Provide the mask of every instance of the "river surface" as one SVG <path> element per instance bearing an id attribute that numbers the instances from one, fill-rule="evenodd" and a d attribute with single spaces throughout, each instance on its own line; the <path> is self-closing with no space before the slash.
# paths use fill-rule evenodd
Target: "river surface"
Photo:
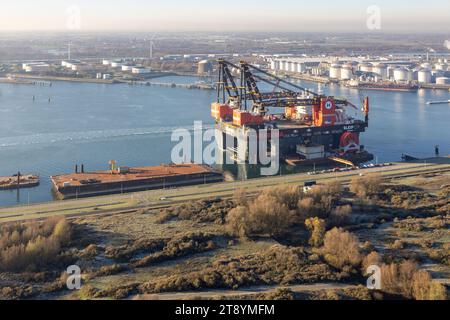
<path id="1" fill-rule="evenodd" d="M 75 164 L 83 164 L 88 171 L 108 169 L 108 160 L 116 160 L 120 165 L 133 166 L 155 165 L 170 162 L 172 149 L 171 134 L 174 129 L 181 128 L 191 129 L 195 121 L 202 121 L 207 128 L 213 127 L 213 121 L 210 117 L 210 103 L 216 99 L 215 91 L 165 87 L 119 84 L 115 85 L 65 82 L 54 82 L 51 86 L 0 84 L 0 176 L 8 176 L 18 172 L 40 174 L 42 184 L 37 188 L 8 191 L 0 191 L 0 206 L 48 201 L 52 200 L 50 175 L 73 172 Z M 414 93 L 367 91 L 362 93 L 371 97 L 371 112 L 368 132 L 362 134 L 361 139 L 367 150 L 375 154 L 379 162 L 398 161 L 403 153 L 419 157 L 434 157 L 434 145 L 440 145 L 441 154 L 450 154 L 450 105 L 425 105 L 428 100 L 450 100 L 450 92 L 423 90 Z M 360 105 L 360 93 L 356 90 L 333 85 L 321 88 L 326 94 L 347 97 L 356 104 Z M 192 83 L 199 79 L 190 77 L 165 77 L 157 80 L 161 82 Z M 305 87 L 316 90 L 317 84 L 299 81 Z"/>

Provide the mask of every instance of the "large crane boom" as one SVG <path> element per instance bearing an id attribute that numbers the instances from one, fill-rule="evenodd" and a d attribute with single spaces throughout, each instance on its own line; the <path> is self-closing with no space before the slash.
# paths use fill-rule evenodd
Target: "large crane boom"
<path id="1" fill-rule="evenodd" d="M 281 108 L 294 107 L 300 105 L 317 105 L 324 96 L 274 75 L 255 66 L 242 61 L 237 65 L 225 60 L 218 60 L 219 66 L 219 76 L 217 88 L 217 102 L 229 103 L 242 110 L 249 110 L 251 105 L 251 111 L 258 114 L 265 115 L 271 107 Z M 258 86 L 258 81 L 271 85 L 274 89 L 270 92 L 262 92 Z M 336 106 L 355 106 L 345 99 L 334 99 Z M 230 67 L 239 74 L 235 76 L 230 70 Z M 237 84 L 236 77 L 239 76 L 239 87 Z"/>

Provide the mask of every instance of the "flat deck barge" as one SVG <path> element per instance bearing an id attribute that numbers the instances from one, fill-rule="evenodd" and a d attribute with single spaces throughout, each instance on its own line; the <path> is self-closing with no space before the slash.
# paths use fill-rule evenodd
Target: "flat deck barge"
<path id="1" fill-rule="evenodd" d="M 59 199 L 70 199 L 103 195 L 150 190 L 158 189 L 173 188 L 184 186 L 219 182 L 223 181 L 223 174 L 206 165 L 190 164 L 172 165 L 165 165 L 145 167 L 127 168 L 124 170 L 112 170 L 81 173 L 76 173 L 53 176 L 51 178 L 55 195 Z"/>
<path id="2" fill-rule="evenodd" d="M 40 181 L 39 177 L 37 175 L 27 174 L 25 175 L 21 175 L 19 176 L 17 175 L 5 177 L 0 177 L 0 190 L 8 190 L 24 188 L 30 188 L 35 187 L 39 185 Z"/>

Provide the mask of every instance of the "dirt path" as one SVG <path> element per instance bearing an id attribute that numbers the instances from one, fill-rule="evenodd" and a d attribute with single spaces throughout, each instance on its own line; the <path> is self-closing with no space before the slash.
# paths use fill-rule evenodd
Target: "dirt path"
<path id="1" fill-rule="evenodd" d="M 309 284 L 286 286 L 268 286 L 252 287 L 236 290 L 210 290 L 191 292 L 170 293 L 166 293 L 147 295 L 143 295 L 135 296 L 136 299 L 153 300 L 187 300 L 195 298 L 196 299 L 210 299 L 224 297 L 234 298 L 235 297 L 244 297 L 252 295 L 263 294 L 274 292 L 278 289 L 288 289 L 295 293 L 301 293 L 325 290 L 340 290 L 352 288 L 356 288 L 358 285 L 333 283 L 320 283 L 316 284 Z"/>

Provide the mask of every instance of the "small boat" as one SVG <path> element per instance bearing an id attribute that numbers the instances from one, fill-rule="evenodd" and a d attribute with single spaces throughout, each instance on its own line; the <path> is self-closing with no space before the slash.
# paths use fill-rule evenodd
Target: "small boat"
<path id="1" fill-rule="evenodd" d="M 450 102 L 450 100 L 445 101 L 445 100 L 443 101 L 429 101 L 425 104 L 429 105 L 442 104 L 449 104 Z"/>

